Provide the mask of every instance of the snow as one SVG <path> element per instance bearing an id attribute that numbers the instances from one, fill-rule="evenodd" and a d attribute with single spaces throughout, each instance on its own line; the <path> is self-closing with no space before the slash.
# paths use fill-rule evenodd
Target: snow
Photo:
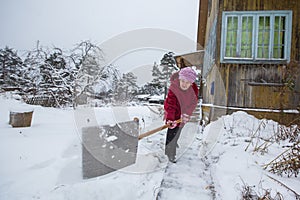
<path id="1" fill-rule="evenodd" d="M 109 142 L 110 142 L 114 141 L 118 139 L 118 137 L 114 136 L 110 136 L 106 138 L 105 139 Z"/>
<path id="2" fill-rule="evenodd" d="M 177 163 L 168 165 L 166 172 L 167 160 L 164 154 L 164 144 L 166 129 L 160 132 L 139 141 L 137 158 L 135 164 L 111 173 L 102 176 L 83 180 L 81 172 L 81 141 L 80 128 L 93 123 L 100 125 L 113 125 L 117 122 L 132 119 L 137 116 L 140 120 L 140 133 L 161 126 L 163 122 L 159 111 L 162 105 L 119 107 L 112 107 L 90 108 L 74 110 L 70 108 L 61 109 L 27 105 L 21 102 L 2 95 L 0 100 L 0 199 L 28 200 L 33 199 L 61 200 L 70 199 L 74 200 L 93 199 L 109 200 L 114 199 L 156 199 L 157 194 L 162 199 L 202 199 L 241 199 L 242 189 L 247 186 L 253 187 L 257 194 L 263 195 L 266 190 L 270 191 L 273 198 L 279 191 L 286 200 L 295 199 L 295 195 L 273 180 L 269 176 L 274 178 L 300 194 L 300 178 L 274 175 L 262 167 L 285 150 L 284 145 L 275 143 L 270 146 L 267 152 L 260 152 L 254 151 L 254 146 L 258 141 L 251 136 L 255 134 L 267 138 L 273 134 L 279 124 L 269 120 L 259 120 L 252 116 L 240 111 L 220 118 L 204 127 L 191 122 L 186 125 L 179 140 L 178 157 Z M 12 108 L 21 108 L 34 110 L 32 125 L 26 128 L 13 128 L 8 124 L 9 112 Z M 118 139 L 112 136 L 109 140 Z"/>

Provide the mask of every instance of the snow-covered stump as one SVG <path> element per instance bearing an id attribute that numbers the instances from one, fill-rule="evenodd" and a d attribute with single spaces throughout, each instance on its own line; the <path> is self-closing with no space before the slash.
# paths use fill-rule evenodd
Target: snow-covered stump
<path id="1" fill-rule="evenodd" d="M 30 127 L 32 122 L 33 110 L 31 109 L 12 109 L 14 110 L 10 110 L 9 120 L 9 124 L 13 127 Z"/>
<path id="2" fill-rule="evenodd" d="M 138 134 L 139 126 L 138 122 L 134 121 L 120 123 L 114 126 L 109 126 L 109 125 L 98 127 L 100 126 L 86 127 L 82 128 L 82 173 L 84 179 L 91 178 L 107 174 L 135 163 L 136 159 L 138 140 Z"/>

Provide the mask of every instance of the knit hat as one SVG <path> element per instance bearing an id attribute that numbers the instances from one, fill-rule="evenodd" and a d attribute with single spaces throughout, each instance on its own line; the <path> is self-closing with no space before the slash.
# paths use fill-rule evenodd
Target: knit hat
<path id="1" fill-rule="evenodd" d="M 179 79 L 182 79 L 190 82 L 191 83 L 192 83 L 196 80 L 197 76 L 196 72 L 193 69 L 189 67 L 184 67 L 186 68 L 182 68 L 179 72 Z"/>

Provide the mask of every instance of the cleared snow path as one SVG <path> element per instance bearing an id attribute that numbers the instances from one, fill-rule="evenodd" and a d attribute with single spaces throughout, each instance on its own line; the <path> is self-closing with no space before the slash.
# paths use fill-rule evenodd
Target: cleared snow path
<path id="1" fill-rule="evenodd" d="M 201 147 L 201 140 L 202 135 L 198 129 L 196 124 L 188 123 L 182 133 L 179 143 L 180 148 L 177 151 L 179 151 L 179 156 L 176 163 L 169 163 L 165 171 L 161 184 L 160 188 L 157 190 L 156 199 L 170 199 L 174 200 L 179 199 L 190 199 L 188 200 L 199 199 L 204 200 L 209 199 L 213 199 L 213 195 L 211 189 L 211 179 L 210 170 L 208 169 L 209 165 L 207 164 L 205 159 L 201 159 L 196 152 L 199 152 Z M 192 142 L 184 151 L 185 152 L 180 152 L 181 148 L 188 143 L 184 137 L 186 135 L 193 132 L 196 133 L 194 138 Z M 208 142 L 214 142 L 212 139 Z"/>

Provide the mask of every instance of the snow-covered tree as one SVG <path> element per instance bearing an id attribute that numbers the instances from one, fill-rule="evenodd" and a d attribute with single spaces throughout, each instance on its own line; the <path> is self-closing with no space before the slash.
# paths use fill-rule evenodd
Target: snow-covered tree
<path id="1" fill-rule="evenodd" d="M 155 61 L 152 69 L 153 82 L 157 83 L 158 84 L 163 85 L 161 81 L 160 81 L 162 74 L 160 67 Z"/>
<path id="2" fill-rule="evenodd" d="M 160 83 L 156 83 L 150 82 L 140 87 L 138 93 L 141 94 L 142 94 L 159 95 L 163 93 L 164 92 L 164 88 Z"/>
<path id="3" fill-rule="evenodd" d="M 79 70 L 75 81 L 74 90 L 74 107 L 78 104 L 83 104 L 87 103 L 87 96 L 94 96 L 92 86 L 96 84 L 99 80 L 103 66 L 101 66 L 101 62 L 103 59 L 103 53 L 101 49 L 96 45 L 88 41 L 83 41 L 76 46 L 72 51 L 71 56 L 77 70 Z"/>
<path id="4" fill-rule="evenodd" d="M 22 81 L 21 76 L 23 72 L 23 64 L 22 59 L 18 56 L 16 50 L 15 52 L 12 48 L 6 47 L 4 49 L 0 49 L 0 84 L 4 87 L 20 87 Z"/>
<path id="5" fill-rule="evenodd" d="M 99 74 L 99 76 L 96 82 L 94 83 L 92 87 L 93 93 L 94 94 L 96 98 L 103 98 L 103 95 L 106 96 L 117 86 L 118 82 L 120 79 L 120 73 L 118 69 L 112 65 L 107 65 L 109 66 L 104 66 L 101 70 Z"/>
<path id="6" fill-rule="evenodd" d="M 65 59 L 66 56 L 64 55 L 62 50 L 58 48 L 54 48 L 53 51 L 48 54 L 44 65 L 42 65 L 40 69 L 43 76 L 47 75 L 43 80 L 44 84 L 45 82 L 46 87 L 44 88 L 49 88 L 51 90 L 51 94 L 53 95 L 55 99 L 61 103 L 71 103 L 72 101 L 73 89 L 74 75 L 72 71 L 69 70 L 73 70 L 68 68 L 67 68 Z M 48 87 L 46 86 L 48 85 L 50 86 Z"/>
<path id="7" fill-rule="evenodd" d="M 45 64 L 45 62 L 47 55 L 43 48 L 39 46 L 39 42 L 37 42 L 37 46 L 34 50 L 28 51 L 24 61 L 24 66 L 26 70 L 23 75 L 23 79 L 27 82 L 24 86 L 24 91 L 26 92 L 31 91 L 29 92 L 38 91 L 39 89 L 39 84 L 40 84 L 42 80 L 42 76 L 40 71 L 40 67 Z"/>
<path id="8" fill-rule="evenodd" d="M 102 50 L 95 44 L 88 40 L 84 41 L 83 41 L 76 45 L 74 49 L 71 50 L 70 58 L 71 58 L 77 69 L 81 69 L 83 64 L 84 60 L 91 58 L 91 57 L 99 61 L 103 60 L 104 59 Z"/>
<path id="9" fill-rule="evenodd" d="M 175 60 L 173 56 L 174 56 L 174 54 L 173 52 L 169 52 L 165 54 L 164 55 L 160 62 L 160 66 L 155 63 L 154 64 L 152 72 L 152 76 L 154 77 L 153 82 L 159 84 L 161 84 L 165 89 L 165 98 L 167 93 L 168 83 L 170 82 L 170 78 L 172 74 L 177 68 Z"/>
<path id="10" fill-rule="evenodd" d="M 40 45 L 39 40 L 36 46 L 33 50 L 27 51 L 23 62 L 14 50 L 7 47 L 4 49 L 0 49 L 0 83 L 1 87 L 13 87 L 19 89 L 18 94 L 21 94 L 26 102 L 47 106 L 61 106 L 73 103 L 74 107 L 77 103 L 87 103 L 88 98 L 92 98 L 103 99 L 112 95 L 115 89 L 119 91 L 120 96 L 125 96 L 121 99 L 130 99 L 136 92 L 138 87 L 136 83 L 137 78 L 132 73 L 124 74 L 121 80 L 119 71 L 112 65 L 102 66 L 103 54 L 100 48 L 96 45 L 88 41 L 81 42 L 68 54 L 60 48 L 46 48 Z"/>
<path id="11" fill-rule="evenodd" d="M 114 91 L 114 98 L 116 102 L 120 103 L 127 102 L 127 101 L 132 99 L 137 92 L 138 88 L 137 83 L 137 77 L 131 72 L 127 73 L 125 73 L 119 81 Z"/>
<path id="12" fill-rule="evenodd" d="M 26 80 L 26 83 L 23 90 L 26 96 L 33 97 L 48 98 L 50 102 L 45 104 L 49 106 L 60 106 L 71 103 L 73 99 L 74 79 L 74 70 L 67 66 L 67 61 L 69 57 L 59 48 L 47 49 L 41 46 L 37 42 L 37 47 L 33 50 L 28 52 L 26 57 L 24 61 L 24 65 L 27 69 L 23 75 L 23 79 Z"/>

